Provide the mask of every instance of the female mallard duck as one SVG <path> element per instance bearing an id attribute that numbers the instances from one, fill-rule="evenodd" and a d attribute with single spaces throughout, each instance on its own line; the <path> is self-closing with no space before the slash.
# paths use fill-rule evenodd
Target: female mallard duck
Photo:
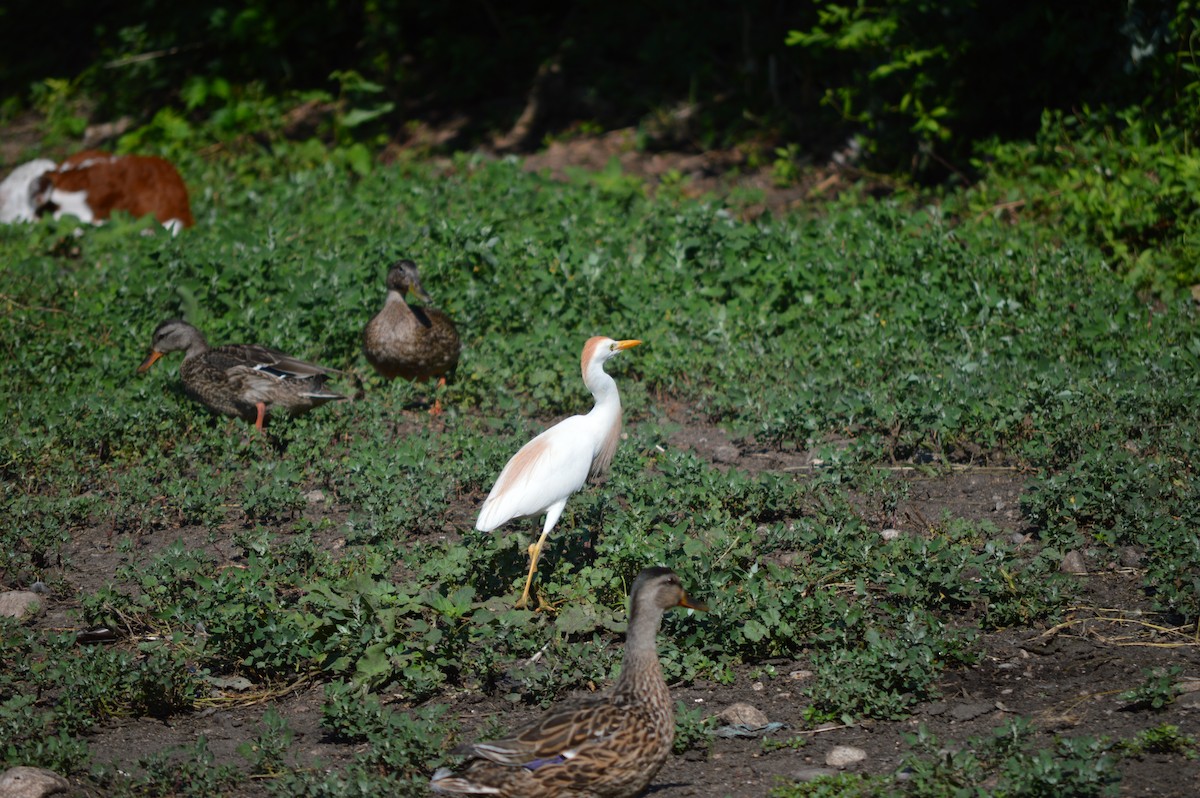
<path id="1" fill-rule="evenodd" d="M 670 755 L 674 732 L 674 711 L 656 652 L 656 637 L 664 611 L 677 605 L 705 611 L 705 605 L 690 600 L 673 570 L 658 567 L 642 570 L 632 586 L 624 660 L 618 680 L 609 694 L 563 705 L 548 712 L 531 725 L 505 739 L 461 746 L 454 751 L 471 757 L 457 774 L 444 767 L 433 774 L 430 788 L 441 793 L 486 794 L 510 798 L 623 798 L 637 794 L 645 788 Z"/>
<path id="2" fill-rule="evenodd" d="M 202 333 L 195 327 L 181 320 L 173 319 L 162 322 L 153 333 L 151 352 L 137 370 L 144 373 L 166 352 L 185 351 L 180 373 L 185 393 L 216 412 L 253 421 L 261 433 L 266 414 L 282 410 L 292 415 L 299 415 L 327 402 L 348 398 L 324 388 L 325 379 L 336 371 L 300 360 L 264 346 L 249 344 L 209 347 Z"/>
<path id="3" fill-rule="evenodd" d="M 387 275 L 387 295 L 383 309 L 366 325 L 363 335 L 363 348 L 366 358 L 381 376 L 389 380 L 399 377 L 415 381 L 439 378 L 438 387 L 442 387 L 458 363 L 461 345 L 455 326 L 446 314 L 434 308 L 409 305 L 405 298 L 410 290 L 427 303 L 433 302 L 421 283 L 417 267 L 413 261 L 405 259 L 394 264 Z M 435 413 L 441 407 L 435 403 Z"/>

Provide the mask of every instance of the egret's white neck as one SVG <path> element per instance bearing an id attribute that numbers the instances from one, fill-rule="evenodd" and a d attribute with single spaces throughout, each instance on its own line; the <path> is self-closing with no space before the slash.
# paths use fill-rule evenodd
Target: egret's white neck
<path id="1" fill-rule="evenodd" d="M 620 401 L 619 394 L 615 380 L 604 371 L 602 362 L 592 362 L 584 376 L 584 382 L 595 398 L 595 406 L 592 412 L 603 411 L 620 410 Z"/>

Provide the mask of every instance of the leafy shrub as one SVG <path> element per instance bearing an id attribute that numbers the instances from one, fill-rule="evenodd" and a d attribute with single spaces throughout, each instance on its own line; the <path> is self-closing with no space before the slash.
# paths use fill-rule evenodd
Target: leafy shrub
<path id="1" fill-rule="evenodd" d="M 891 719 L 905 716 L 911 707 L 936 695 L 938 675 L 947 664 L 960 662 L 965 658 L 964 643 L 943 630 L 940 623 L 923 614 L 909 613 L 898 630 L 885 633 L 871 623 L 855 608 L 845 606 L 842 615 L 844 626 L 829 634 L 841 639 L 841 644 L 813 654 L 812 662 L 817 677 L 807 692 L 814 700 L 808 711 L 811 720 L 874 718 Z"/>
<path id="2" fill-rule="evenodd" d="M 1113 2 L 1087 5 L 1091 23 L 1087 36 L 1046 37 L 1041 33 L 1070 26 L 1078 9 L 1071 7 L 1013 9 L 1010 5 L 983 0 L 962 4 L 898 0 L 872 4 L 825 0 L 818 4 L 816 24 L 788 31 L 787 44 L 800 47 L 826 83 L 824 101 L 837 114 L 866 131 L 868 147 L 887 169 L 963 175 L 963 160 L 974 142 L 992 136 L 1008 139 L 1031 135 L 1043 110 L 1107 103 L 1123 107 L 1132 102 L 1147 102 L 1149 119 L 1167 111 L 1180 130 L 1195 129 L 1199 66 L 1189 43 L 1196 32 L 1195 3 L 1189 0 L 1126 4 Z M 989 67 L 1003 59 L 1010 68 L 999 71 Z M 1011 52 L 1022 52 L 1020 59 L 1004 59 Z"/>
<path id="3" fill-rule="evenodd" d="M 30 693 L 41 703 L 3 706 L 58 748 L 38 755 L 80 769 L 88 724 L 116 714 L 186 712 L 209 675 L 241 674 L 269 688 L 312 679 L 420 702 L 472 690 L 540 706 L 574 689 L 604 687 L 619 670 L 629 582 L 647 564 L 671 564 L 711 613 L 669 612 L 659 642 L 668 680 L 731 682 L 740 666 L 811 657 L 821 674 L 813 698 L 819 716 L 900 716 L 933 691 L 942 670 L 971 660 L 973 634 L 1007 625 L 1052 621 L 1070 597 L 1072 580 L 1056 573 L 1059 552 L 1081 532 L 1108 545 L 1142 544 L 1157 554 L 1148 576 L 1164 606 L 1190 618 L 1187 564 L 1196 421 L 1196 309 L 1185 302 L 1148 309 L 1085 243 L 1051 245 L 1024 226 L 951 225 L 941 214 L 891 202 L 837 205 L 821 220 L 739 220 L 719 203 L 655 199 L 617 174 L 558 186 L 509 162 L 459 157 L 439 167 L 382 167 L 359 179 L 324 165 L 264 178 L 197 158 L 196 207 L 207 220 L 179 240 L 116 224 L 75 235 L 64 223 L 0 229 L 1 282 L 0 399 L 15 410 L 0 436 L 0 476 L 14 523 L 0 532 L 4 577 L 22 583 L 70 557 L 77 533 L 113 538 L 113 584 L 80 597 L 83 622 L 117 629 L 122 643 L 43 666 L 75 644 L 41 632 L 4 627 L 0 703 Z M 394 246 L 421 261 L 436 302 L 460 321 L 467 347 L 439 420 L 409 407 L 417 387 L 367 382 L 365 398 L 270 424 L 267 438 L 190 402 L 178 390 L 177 361 L 132 378 L 156 322 L 185 313 L 215 342 L 255 340 L 348 370 L 360 369 L 360 328 L 381 303 L 379 279 Z M 474 508 L 509 454 L 554 419 L 591 403 L 576 371 L 581 341 L 595 332 L 643 337 L 648 344 L 614 367 L 628 423 L 608 481 L 573 496 L 538 569 L 537 592 L 553 612 L 512 609 L 536 522 L 516 522 L 490 535 L 471 531 Z M 1036 475 L 1024 507 L 1045 548 L 1009 545 L 998 528 L 948 517 L 888 542 L 877 531 L 906 498 L 881 468 L 895 461 L 935 470 L 960 461 L 1015 465 Z M 779 449 L 810 452 L 823 463 L 801 477 L 712 462 L 676 443 L 675 402 L 725 427 L 747 459 Z M 278 794 L 353 794 L 378 777 L 379 762 L 326 774 L 281 774 Z M 76 261 L 56 256 L 56 242 L 66 236 L 85 253 Z M 138 650 L 122 641 L 149 634 L 166 642 Z M 249 759 L 271 768 L 275 751 L 261 746 Z M 14 758 L 40 743 L 20 737 Z"/>
<path id="4" fill-rule="evenodd" d="M 234 788 L 243 777 L 237 769 L 227 764 L 217 764 L 206 738 L 201 735 L 193 745 L 169 751 L 158 752 L 139 758 L 136 771 L 131 773 L 115 767 L 101 766 L 92 774 L 106 794 L 116 796 L 171 795 L 186 798 L 206 798 L 223 795 Z"/>
<path id="5" fill-rule="evenodd" d="M 1117 742 L 1119 750 L 1127 756 L 1141 757 L 1148 753 L 1163 754 L 1181 754 L 1188 759 L 1196 759 L 1200 754 L 1200 742 L 1193 736 L 1182 733 L 1177 725 L 1164 723 L 1160 726 L 1149 728 L 1138 733 L 1135 737 Z"/>
<path id="6" fill-rule="evenodd" d="M 712 731 L 716 722 L 716 716 L 705 717 L 704 709 L 697 707 L 690 707 L 681 701 L 677 701 L 675 709 L 675 728 L 673 744 L 673 753 L 680 754 L 693 749 L 697 749 L 706 752 L 712 747 Z"/>
<path id="7" fill-rule="evenodd" d="M 905 757 L 902 766 L 911 775 L 906 788 L 916 795 L 973 795 L 979 785 L 990 777 L 996 779 L 995 794 L 1010 796 L 1099 796 L 1116 794 L 1120 780 L 1116 758 L 1111 755 L 1112 743 L 1088 738 L 1058 738 L 1052 747 L 1038 747 L 1030 740 L 1031 728 L 1027 722 L 1020 719 L 995 730 L 990 738 L 970 738 L 957 752 L 940 748 L 937 739 L 923 725 L 914 735 L 905 735 L 915 752 Z"/>
<path id="8" fill-rule="evenodd" d="M 1164 127 L 1151 110 L 1132 106 L 1117 114 L 1085 110 L 1072 114 L 1047 111 L 1033 142 L 996 143 L 982 148 L 984 155 L 977 163 L 984 178 L 965 195 L 964 213 L 1038 219 L 1049 230 L 1072 233 L 1101 247 L 1131 284 L 1169 294 L 1200 281 L 1200 226 L 1196 221 L 1200 192 L 1200 154 L 1185 128 Z M 1200 83 L 1192 90 L 1193 104 L 1200 102 Z"/>
<path id="9" fill-rule="evenodd" d="M 1150 709 L 1154 711 L 1161 711 L 1173 704 L 1178 693 L 1177 681 L 1182 672 L 1181 666 L 1173 666 L 1167 669 L 1159 670 L 1148 669 L 1144 673 L 1145 679 L 1139 686 L 1123 693 L 1119 696 L 1120 700 L 1128 703 L 1132 709 Z"/>

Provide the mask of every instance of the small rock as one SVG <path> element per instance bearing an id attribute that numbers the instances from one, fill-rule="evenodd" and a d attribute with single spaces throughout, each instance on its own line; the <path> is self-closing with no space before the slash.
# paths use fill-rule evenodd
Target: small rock
<path id="1" fill-rule="evenodd" d="M 0 777 L 0 798 L 40 798 L 68 791 L 72 787 L 66 779 L 54 772 L 41 768 L 18 766 L 5 771 Z"/>
<path id="2" fill-rule="evenodd" d="M 254 685 L 250 680 L 240 676 L 229 676 L 225 677 L 218 676 L 214 677 L 208 677 L 207 681 L 217 689 L 239 692 L 243 692 L 253 689 Z"/>
<path id="3" fill-rule="evenodd" d="M 825 762 L 828 766 L 841 769 L 865 760 L 868 754 L 863 749 L 851 746 L 836 746 L 826 755 Z"/>
<path id="4" fill-rule="evenodd" d="M 754 682 L 751 686 L 752 691 L 758 692 L 762 692 L 765 688 L 764 682 L 758 681 L 760 682 Z"/>
<path id="5" fill-rule="evenodd" d="M 953 707 L 949 713 L 952 718 L 959 721 L 969 721 L 991 712 L 995 707 L 995 703 L 983 702 L 961 704 Z"/>
<path id="6" fill-rule="evenodd" d="M 880 535 L 885 541 L 891 541 L 897 539 L 902 534 L 899 529 L 891 528 L 881 530 Z"/>
<path id="7" fill-rule="evenodd" d="M 326 501 L 326 497 L 323 491 L 319 489 L 314 489 L 305 493 L 304 497 L 307 503 L 311 505 L 324 503 Z"/>
<path id="8" fill-rule="evenodd" d="M 45 583 L 39 580 L 31 584 L 29 588 L 30 591 L 36 594 L 43 595 L 49 595 L 52 591 Z"/>
<path id="9" fill-rule="evenodd" d="M 32 591 L 9 591 L 0 594 L 0 616 L 20 618 L 39 612 L 44 604 L 44 599 Z"/>
<path id="10" fill-rule="evenodd" d="M 788 673 L 789 680 L 797 681 L 802 681 L 807 680 L 813 677 L 814 673 L 813 671 L 800 669 L 801 670 L 794 670 Z"/>
<path id="11" fill-rule="evenodd" d="M 1065 555 L 1060 564 L 1060 571 L 1064 573 L 1073 574 L 1087 574 L 1087 569 L 1082 554 L 1076 550 L 1072 550 Z"/>
<path id="12" fill-rule="evenodd" d="M 740 451 L 737 447 L 730 445 L 723 445 L 715 448 L 712 455 L 715 462 L 722 463 L 732 463 L 737 461 L 740 457 Z"/>
<path id="13" fill-rule="evenodd" d="M 835 768 L 815 767 L 806 767 L 798 769 L 789 774 L 790 778 L 798 782 L 804 783 L 813 781 L 821 777 L 836 776 L 838 772 Z"/>
<path id="14" fill-rule="evenodd" d="M 1179 696 L 1173 704 L 1178 708 L 1191 710 L 1200 709 L 1200 692 L 1190 692 Z"/>
<path id="15" fill-rule="evenodd" d="M 1123 567 L 1132 568 L 1137 568 L 1141 566 L 1142 560 L 1142 553 L 1140 549 L 1134 546 L 1127 546 L 1122 549 L 1120 553 L 1120 563 Z"/>
<path id="16" fill-rule="evenodd" d="M 1030 536 L 1017 532 L 1013 532 L 1010 537 L 1010 541 L 1015 545 L 1022 545 L 1030 540 Z"/>
<path id="17" fill-rule="evenodd" d="M 718 719 L 727 724 L 739 724 L 751 727 L 760 727 L 769 724 L 769 719 L 766 714 L 749 703 L 737 702 L 723 710 L 717 715 Z"/>

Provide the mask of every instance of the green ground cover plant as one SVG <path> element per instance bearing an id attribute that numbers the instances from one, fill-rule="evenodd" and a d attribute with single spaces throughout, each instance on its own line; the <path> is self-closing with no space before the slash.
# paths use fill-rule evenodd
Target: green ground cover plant
<path id="1" fill-rule="evenodd" d="M 946 747 L 923 726 L 907 737 L 913 751 L 893 775 L 870 777 L 848 773 L 821 777 L 809 783 L 782 784 L 771 791 L 772 798 L 876 798 L 908 796 L 925 796 L 941 798 L 965 798 L 969 796 L 1073 796 L 1077 797 L 1115 795 L 1119 784 L 1117 766 L 1124 743 L 1084 737 L 1059 737 L 1052 748 L 1038 748 L 1030 744 L 1030 726 L 1026 721 L 1018 720 L 992 730 L 991 736 L 972 738 Z"/>
<path id="2" fill-rule="evenodd" d="M 889 202 L 843 201 L 820 220 L 739 219 L 718 201 L 648 196 L 636 182 L 602 177 L 557 185 L 509 161 L 461 156 L 441 167 L 402 165 L 360 173 L 334 162 L 251 180 L 238 166 L 195 158 L 180 164 L 192 184 L 198 226 L 175 239 L 128 217 L 78 235 L 72 221 L 0 228 L 0 401 L 10 421 L 0 433 L 0 487 L 10 523 L 0 531 L 0 579 L 20 585 L 43 579 L 57 600 L 78 602 L 77 626 L 115 629 L 119 642 L 103 648 L 9 622 L 0 625 L 0 659 L 25 664 L 0 674 L 0 727 L 9 730 L 2 763 L 35 762 L 133 794 L 167 792 L 174 759 L 148 758 L 130 778 L 91 761 L 84 731 L 112 716 L 162 717 L 195 711 L 212 699 L 214 680 L 236 675 L 267 691 L 302 682 L 324 684 L 328 733 L 368 743 L 369 751 L 337 773 L 305 770 L 265 743 L 247 751 L 247 763 L 281 795 L 414 794 L 458 734 L 453 721 L 380 704 L 379 694 L 412 707 L 472 691 L 535 707 L 614 677 L 629 581 L 645 564 L 669 563 L 712 611 L 667 616 L 660 648 L 668 681 L 730 683 L 736 668 L 788 657 L 813 663 L 810 721 L 902 717 L 936 692 L 945 669 L 972 662 L 979 633 L 1055 619 L 1074 591 L 1057 562 L 1081 535 L 1112 548 L 1168 534 L 1146 583 L 1184 623 L 1196 623 L 1194 519 L 1178 510 L 1194 488 L 1198 340 L 1190 301 L 1148 306 L 1106 267 L 1103 253 L 1071 238 L 1057 245 L 1025 226 L 953 225 L 938 212 Z M 648 342 L 615 367 L 628 425 L 607 484 L 572 498 L 538 576 L 545 612 L 512 609 L 534 522 L 483 535 L 471 531 L 476 507 L 509 454 L 553 419 L 589 406 L 576 366 L 582 340 L 599 332 Z M 215 343 L 259 341 L 358 375 L 364 397 L 293 420 L 273 420 L 265 437 L 190 402 L 178 388 L 177 357 L 144 377 L 133 374 L 159 321 L 185 315 Z M 378 382 L 359 356 L 361 328 L 382 302 L 385 267 L 400 254 L 418 261 L 436 303 L 456 320 L 466 346 L 439 420 L 424 413 L 425 388 Z M 904 495 L 880 469 L 902 463 L 935 471 L 970 462 L 1022 467 L 1033 479 L 1025 507 L 1038 545 L 1021 547 L 987 524 L 936 517 L 917 534 L 885 539 L 878 534 Z M 671 444 L 681 404 L 750 447 L 815 453 L 820 466 L 801 476 L 725 467 Z M 1040 753 L 1013 748 L 1012 794 L 1034 794 L 1059 777 L 1094 795 L 1111 783 L 1107 752 L 1087 741 Z M 54 575 L 82 554 L 73 541 L 102 529 L 125 563 L 78 597 Z M 182 755 L 203 769 L 205 795 L 227 791 L 230 774 L 204 765 L 203 747 Z"/>

